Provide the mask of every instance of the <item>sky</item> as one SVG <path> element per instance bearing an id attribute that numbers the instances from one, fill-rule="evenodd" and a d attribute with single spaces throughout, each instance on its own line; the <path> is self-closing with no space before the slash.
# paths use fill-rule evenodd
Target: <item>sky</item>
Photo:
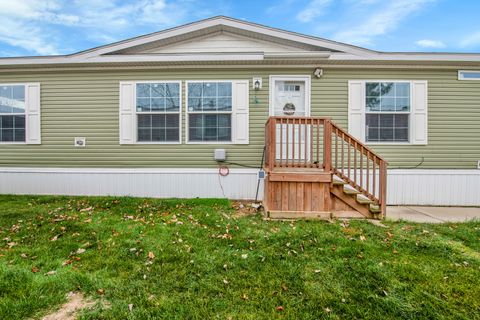
<path id="1" fill-rule="evenodd" d="M 208 1 L 192 0 L 0 0 L 0 57 L 68 54 L 144 34 L 218 15 L 224 15 L 270 26 L 356 45 L 379 51 L 401 52 L 405 51 L 444 52 L 480 52 L 480 0 L 278 0 L 274 1 L 256 0 L 212 0 Z"/>

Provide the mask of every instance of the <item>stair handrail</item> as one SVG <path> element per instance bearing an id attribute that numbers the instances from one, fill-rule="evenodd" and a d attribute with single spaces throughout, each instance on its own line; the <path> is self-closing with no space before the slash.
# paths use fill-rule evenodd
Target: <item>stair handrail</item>
<path id="1" fill-rule="evenodd" d="M 373 192 L 370 192 L 368 185 L 368 162 L 367 165 L 367 186 L 363 186 L 363 173 L 360 174 L 361 180 L 359 185 L 356 180 L 356 167 L 354 168 L 355 176 L 354 180 L 350 175 L 351 170 L 349 167 L 346 175 L 343 166 L 344 166 L 344 159 L 342 159 L 342 168 L 338 168 L 331 158 L 330 160 L 332 171 L 348 184 L 362 193 L 375 203 L 379 205 L 382 216 L 385 216 L 386 208 L 386 194 L 387 170 L 388 162 L 377 153 L 332 121 L 329 121 L 324 125 L 332 128 L 325 130 L 329 132 L 329 137 L 327 138 L 331 143 L 334 131 L 339 138 L 340 134 L 343 140 L 369 159 L 373 161 Z M 378 164 L 379 175 L 378 198 L 375 194 L 375 164 Z M 324 146 L 325 148 L 329 148 L 331 154 L 333 146 Z"/>

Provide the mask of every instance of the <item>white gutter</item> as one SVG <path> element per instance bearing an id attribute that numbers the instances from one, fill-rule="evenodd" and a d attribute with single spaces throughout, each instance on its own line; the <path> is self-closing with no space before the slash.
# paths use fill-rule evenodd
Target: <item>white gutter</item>
<path id="1" fill-rule="evenodd" d="M 264 53 L 264 58 L 267 59 L 327 59 L 331 56 L 331 52 L 272 52 L 270 53 Z"/>

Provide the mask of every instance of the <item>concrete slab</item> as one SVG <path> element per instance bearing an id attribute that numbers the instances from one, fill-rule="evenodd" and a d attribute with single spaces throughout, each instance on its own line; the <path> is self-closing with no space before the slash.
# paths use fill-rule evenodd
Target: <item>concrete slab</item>
<path id="1" fill-rule="evenodd" d="M 444 221 L 453 222 L 463 222 L 476 219 L 480 219 L 480 208 L 472 207 L 425 207 L 413 206 L 408 208 L 410 208 L 414 210 L 436 218 Z"/>
<path id="2" fill-rule="evenodd" d="M 402 220 L 413 222 L 422 223 L 442 223 L 443 221 L 427 215 L 421 212 L 413 210 L 407 207 L 399 206 L 388 206 L 387 208 L 386 219 L 395 221 Z"/>
<path id="3" fill-rule="evenodd" d="M 421 223 L 432 223 L 455 222 L 463 222 L 475 219 L 480 219 L 480 208 L 452 207 L 438 207 L 416 206 L 388 206 L 387 211 L 386 218 L 393 221 L 402 220 Z"/>

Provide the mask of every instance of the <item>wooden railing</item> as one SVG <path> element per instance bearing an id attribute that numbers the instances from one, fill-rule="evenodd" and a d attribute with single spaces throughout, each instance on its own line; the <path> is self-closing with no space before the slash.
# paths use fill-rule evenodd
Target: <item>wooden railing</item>
<path id="1" fill-rule="evenodd" d="M 270 117 L 267 122 L 265 131 L 266 141 L 266 149 L 265 166 L 268 171 L 272 171 L 278 168 L 305 168 L 322 170 L 333 173 L 378 205 L 384 215 L 386 206 L 386 192 L 387 162 L 381 157 L 347 132 L 332 122 L 329 118 L 313 117 Z"/>

